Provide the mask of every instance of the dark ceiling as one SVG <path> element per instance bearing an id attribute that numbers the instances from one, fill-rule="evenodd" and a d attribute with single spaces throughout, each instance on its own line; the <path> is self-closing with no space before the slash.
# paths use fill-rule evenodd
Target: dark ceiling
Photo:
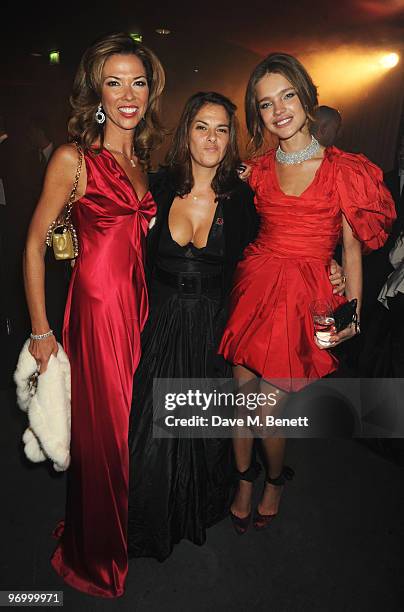
<path id="1" fill-rule="evenodd" d="M 322 74 L 313 74 L 319 87 L 320 102 L 338 107 L 344 118 L 344 145 L 347 150 L 363 151 L 383 167 L 391 168 L 402 112 L 404 73 L 404 0 L 232 0 L 213 0 L 178 2 L 112 0 L 33 2 L 26 6 L 16 0 L 12 3 L 3 1 L 0 10 L 1 27 L 0 42 L 0 111 L 9 116 L 13 114 L 17 125 L 26 112 L 45 115 L 53 131 L 64 142 L 66 121 L 69 111 L 68 99 L 74 73 L 83 52 L 96 38 L 114 31 L 141 32 L 145 44 L 153 49 L 162 62 L 167 78 L 163 101 L 164 123 L 172 128 L 176 123 L 184 101 L 195 91 L 217 90 L 230 97 L 238 105 L 241 124 L 245 87 L 249 74 L 260 59 L 271 51 L 283 51 L 295 54 L 312 69 L 317 59 L 322 65 Z M 349 80 L 345 68 L 355 68 L 355 58 L 368 56 L 368 51 L 397 52 L 402 54 L 401 63 L 380 81 L 368 82 L 356 66 L 355 81 Z M 48 54 L 51 49 L 60 49 L 61 63 L 57 68 L 49 65 Z M 331 75 L 333 90 L 328 96 L 324 78 Z M 155 28 L 169 28 L 172 34 L 166 36 L 158 35 Z M 387 145 L 381 148 L 379 136 Z M 33 57 L 31 53 L 41 53 L 42 57 Z M 342 63 L 339 54 L 339 50 L 344 52 Z"/>
<path id="2" fill-rule="evenodd" d="M 216 40 L 230 42 L 260 55 L 264 55 L 275 48 L 297 53 L 331 46 L 339 43 L 402 46 L 404 39 L 404 0 L 246 0 L 230 2 L 226 0 L 195 2 L 171 2 L 112 0 L 108 2 L 57 2 L 33 2 L 25 8 L 20 2 L 2 4 L 9 9 L 9 17 L 3 19 L 0 41 L 3 60 L 35 51 L 45 53 L 54 48 L 61 49 L 67 62 L 76 62 L 85 47 L 103 33 L 120 30 L 143 33 L 145 44 L 151 46 L 172 45 L 184 40 L 192 41 L 192 47 L 207 47 Z M 164 40 L 154 30 L 159 27 L 169 28 L 173 33 Z M 184 53 L 193 52 L 187 48 Z"/>

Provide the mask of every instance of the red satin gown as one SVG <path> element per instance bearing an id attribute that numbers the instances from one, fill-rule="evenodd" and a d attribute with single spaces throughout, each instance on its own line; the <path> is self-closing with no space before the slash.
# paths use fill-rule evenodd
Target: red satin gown
<path id="1" fill-rule="evenodd" d="M 87 186 L 86 193 L 73 207 L 73 221 L 78 232 L 80 253 L 73 270 L 65 313 L 63 336 L 64 347 L 70 359 L 72 391 L 71 406 L 71 465 L 69 469 L 65 521 L 56 529 L 56 535 L 61 537 L 50 563 L 70 586 L 92 595 L 104 597 L 122 596 L 128 567 L 127 549 L 128 477 L 128 427 L 132 393 L 132 379 L 140 358 L 140 334 L 149 313 L 144 270 L 145 239 L 150 221 L 157 208 L 149 192 L 139 201 L 131 182 L 110 152 L 104 149 L 99 155 L 86 154 Z"/>
<path id="2" fill-rule="evenodd" d="M 382 247 L 395 216 L 393 199 L 384 184 L 381 170 L 362 155 L 346 153 L 334 147 L 326 149 L 324 158 L 312 182 L 300 196 L 290 196 L 282 192 L 277 179 L 274 149 L 253 162 L 250 183 L 255 193 L 255 204 L 262 221 L 256 241 L 248 246 L 236 270 L 230 301 L 230 316 L 219 349 L 228 361 L 245 367 L 287 391 L 296 391 L 312 380 L 320 378 L 337 369 L 338 361 L 329 351 L 319 349 L 314 342 L 313 325 L 309 305 L 314 300 L 327 300 L 335 307 L 346 299 L 333 294 L 329 278 L 329 264 L 342 231 L 342 213 L 345 216 L 356 238 L 362 242 L 364 252 Z"/>

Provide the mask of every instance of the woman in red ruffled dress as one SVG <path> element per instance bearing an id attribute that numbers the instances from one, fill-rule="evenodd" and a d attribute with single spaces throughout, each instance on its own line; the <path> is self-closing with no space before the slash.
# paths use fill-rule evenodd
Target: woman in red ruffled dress
<path id="1" fill-rule="evenodd" d="M 245 388 L 277 393 L 279 407 L 290 392 L 299 390 L 309 382 L 327 375 L 338 369 L 338 361 L 331 352 L 318 344 L 314 337 L 310 305 L 315 300 L 325 300 L 334 308 L 347 300 L 358 299 L 357 313 L 359 319 L 362 288 L 362 253 L 383 246 L 395 215 L 393 200 L 383 183 L 381 170 L 362 155 L 346 153 L 334 147 L 324 148 L 310 134 L 311 115 L 317 104 L 317 89 L 302 64 L 291 55 L 273 53 L 257 66 L 251 75 L 246 94 L 246 118 L 254 153 L 261 149 L 267 135 L 279 138 L 279 147 L 253 159 L 249 181 L 255 192 L 255 204 L 262 221 L 257 240 L 247 248 L 236 270 L 231 298 L 230 316 L 218 351 L 234 365 L 234 375 L 239 385 L 246 384 Z M 283 484 L 294 472 L 284 466 L 285 438 L 263 437 L 267 466 L 266 484 L 254 518 L 254 526 L 258 529 L 265 527 L 277 512 Z M 251 462 L 253 438 L 239 437 L 233 440 L 239 484 L 231 509 L 231 517 L 237 533 L 244 534 L 250 521 L 252 484 L 257 474 L 256 464 Z M 346 276 L 346 299 L 334 294 L 328 279 L 328 267 L 340 236 L 343 244 L 343 263 Z M 352 325 L 331 336 L 332 347 L 357 334 L 358 328 Z"/>

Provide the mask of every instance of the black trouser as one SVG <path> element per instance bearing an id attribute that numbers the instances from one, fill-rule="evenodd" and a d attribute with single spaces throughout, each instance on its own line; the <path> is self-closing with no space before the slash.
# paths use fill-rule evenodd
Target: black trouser
<path id="1" fill-rule="evenodd" d="M 392 364 L 393 368 L 392 376 L 398 378 L 404 378 L 404 293 L 398 292 L 394 298 L 387 297 L 391 320 L 391 335 L 392 339 L 391 343 L 392 351 Z"/>

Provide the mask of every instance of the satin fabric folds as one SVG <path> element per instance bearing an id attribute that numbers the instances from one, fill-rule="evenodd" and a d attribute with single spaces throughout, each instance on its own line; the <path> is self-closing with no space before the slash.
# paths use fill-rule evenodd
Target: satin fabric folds
<path id="1" fill-rule="evenodd" d="M 394 203 L 382 180 L 382 172 L 364 156 L 346 153 L 334 147 L 325 150 L 324 158 L 312 182 L 300 196 L 287 195 L 281 189 L 276 176 L 275 154 L 273 150 L 253 161 L 250 183 L 255 192 L 255 204 L 261 219 L 260 231 L 257 240 L 247 248 L 235 274 L 231 300 L 230 315 L 219 350 L 231 363 L 242 365 L 287 391 L 297 391 L 309 382 L 329 374 L 337 368 L 338 362 L 330 351 L 318 349 L 314 341 L 313 323 L 310 311 L 310 303 L 315 300 L 328 300 L 334 309 L 346 299 L 333 294 L 329 278 L 329 264 L 342 233 L 342 214 L 346 218 L 355 236 L 362 244 L 364 252 L 381 247 L 386 239 L 395 217 Z"/>
<path id="2" fill-rule="evenodd" d="M 73 208 L 73 221 L 78 233 L 80 252 L 71 279 L 64 320 L 63 342 L 71 364 L 72 406 L 71 465 L 69 469 L 65 521 L 60 524 L 55 533 L 60 539 L 51 561 L 55 570 L 71 586 L 92 595 L 104 597 L 122 596 L 128 567 L 127 546 L 128 467 L 128 427 L 134 373 L 140 358 L 140 334 L 149 313 L 143 263 L 147 228 L 156 208 L 150 192 L 139 200 L 129 179 L 109 151 L 103 149 L 99 155 L 86 153 L 87 192 Z"/>

